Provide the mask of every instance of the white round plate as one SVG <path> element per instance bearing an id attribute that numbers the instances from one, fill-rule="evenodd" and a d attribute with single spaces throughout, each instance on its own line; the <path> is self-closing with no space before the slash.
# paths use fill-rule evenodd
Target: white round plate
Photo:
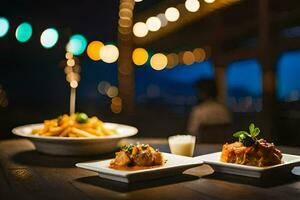
<path id="1" fill-rule="evenodd" d="M 44 124 L 31 124 L 18 127 L 14 128 L 12 131 L 15 135 L 27 138 L 32 141 L 35 146 L 36 150 L 40 152 L 55 155 L 73 155 L 71 156 L 80 155 L 93 155 L 106 153 L 111 152 L 116 149 L 118 144 L 121 139 L 133 136 L 137 134 L 138 129 L 134 127 L 126 125 L 113 123 L 104 123 L 104 126 L 108 129 L 114 129 L 117 133 L 114 135 L 102 137 L 90 138 L 80 138 L 49 136 L 43 136 L 31 134 L 33 129 L 42 128 Z"/>

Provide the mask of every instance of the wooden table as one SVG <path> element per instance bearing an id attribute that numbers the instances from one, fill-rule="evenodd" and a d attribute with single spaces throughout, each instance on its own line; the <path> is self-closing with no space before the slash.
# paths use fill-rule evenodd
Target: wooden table
<path id="1" fill-rule="evenodd" d="M 82 200 L 101 199 L 105 200 L 112 199 L 149 199 L 153 200 L 158 199 L 175 199 L 182 200 L 186 199 L 190 200 L 195 199 L 226 199 L 230 200 L 237 199 L 270 199 L 274 200 L 279 199 L 300 199 L 300 176 L 293 175 L 279 176 L 272 179 L 263 181 L 255 179 L 222 174 L 215 174 L 210 167 L 206 165 L 188 170 L 184 175 L 140 183 L 128 184 L 120 183 L 99 178 L 96 173 L 80 169 L 74 167 L 75 163 L 84 161 L 102 159 L 111 157 L 112 154 L 90 157 L 63 157 L 44 155 L 35 151 L 33 146 L 28 140 L 20 139 L 0 141 L 0 161 L 1 165 L 0 178 L 0 199 L 6 200 L 17 199 L 37 199 L 41 200 L 54 199 L 63 199 Z M 196 155 L 219 151 L 221 145 L 215 145 L 201 144 L 196 147 Z M 280 147 L 285 153 L 300 154 L 300 148 Z M 154 143 L 159 143 L 157 146 L 163 151 L 170 151 L 164 140 L 158 140 Z M 153 142 L 153 140 L 144 140 L 145 143 L 149 142 Z"/>

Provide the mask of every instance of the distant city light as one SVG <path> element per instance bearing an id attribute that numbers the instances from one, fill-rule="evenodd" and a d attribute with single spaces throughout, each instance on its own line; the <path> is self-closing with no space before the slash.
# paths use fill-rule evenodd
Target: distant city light
<path id="1" fill-rule="evenodd" d="M 0 37 L 4 37 L 7 33 L 9 29 L 9 22 L 6 18 L 2 17 L 0 17 Z"/>
<path id="2" fill-rule="evenodd" d="M 200 6 L 200 2 L 197 0 L 186 0 L 185 2 L 185 6 L 187 10 L 191 12 L 195 12 L 199 10 Z"/>
<path id="3" fill-rule="evenodd" d="M 44 48 L 50 48 L 54 46 L 57 42 L 59 37 L 59 35 L 56 29 L 52 28 L 47 28 L 49 29 L 44 30 L 41 35 L 40 40 L 41 43 Z"/>
<path id="4" fill-rule="evenodd" d="M 168 61 L 166 56 L 165 55 L 161 53 L 156 53 L 158 54 L 155 54 L 151 57 L 150 64 L 152 68 L 156 70 L 160 70 L 164 69 L 167 65 Z"/>
<path id="5" fill-rule="evenodd" d="M 100 49 L 105 45 L 102 42 L 98 41 L 93 41 L 88 45 L 87 50 L 87 54 L 91 60 L 97 61 L 101 59 L 100 54 Z"/>
<path id="6" fill-rule="evenodd" d="M 106 45 L 101 48 L 100 51 L 100 56 L 103 61 L 107 63 L 112 63 L 116 61 L 117 61 L 117 60 L 119 56 L 119 51 L 117 47 L 111 44 L 110 45 Z"/>
<path id="7" fill-rule="evenodd" d="M 134 63 L 134 64 L 139 65 L 137 66 L 143 65 L 147 62 L 148 58 L 148 52 L 143 48 L 137 48 L 133 51 L 132 55 L 132 59 Z"/>
<path id="8" fill-rule="evenodd" d="M 179 18 L 180 14 L 177 8 L 173 7 L 168 8 L 165 12 L 165 16 L 168 21 L 173 22 L 177 21 Z"/>
<path id="9" fill-rule="evenodd" d="M 148 28 L 146 24 L 142 22 L 137 22 L 133 27 L 133 32 L 136 37 L 145 37 L 148 33 Z"/>
<path id="10" fill-rule="evenodd" d="M 161 22 L 159 18 L 157 17 L 151 17 L 147 19 L 146 24 L 148 28 L 148 30 L 152 31 L 156 31 L 160 29 L 161 25 Z"/>
<path id="11" fill-rule="evenodd" d="M 207 3 L 211 3 L 215 2 L 215 0 L 203 0 Z"/>
<path id="12" fill-rule="evenodd" d="M 87 45 L 87 41 L 85 37 L 79 34 L 78 34 L 71 36 L 71 37 L 66 47 L 66 49 L 67 51 L 73 53 L 74 55 L 78 55 L 82 54 L 85 50 Z"/>
<path id="13" fill-rule="evenodd" d="M 17 28 L 15 34 L 15 36 L 18 41 L 22 43 L 26 42 L 31 38 L 32 34 L 32 27 L 29 23 L 25 22 L 23 23 L 21 23 Z"/>

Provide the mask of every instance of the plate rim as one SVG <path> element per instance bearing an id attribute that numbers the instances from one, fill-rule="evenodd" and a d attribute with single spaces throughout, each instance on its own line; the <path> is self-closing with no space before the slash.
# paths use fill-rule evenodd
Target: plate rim
<path id="1" fill-rule="evenodd" d="M 265 167 L 261 167 L 244 165 L 233 163 L 226 163 L 219 160 L 218 161 L 214 161 L 206 160 L 205 157 L 210 156 L 216 154 L 221 154 L 221 151 L 217 152 L 206 154 L 199 156 L 193 158 L 196 159 L 201 159 L 204 163 L 205 164 L 226 168 L 236 169 L 240 170 L 244 170 L 258 172 L 262 172 L 278 168 L 283 167 L 287 167 L 293 165 L 300 164 L 300 155 L 286 154 L 284 153 L 281 155 L 286 156 L 291 156 L 296 157 L 296 159 L 292 161 L 287 163 L 283 163 L 275 165 Z"/>
<path id="2" fill-rule="evenodd" d="M 79 138 L 75 137 L 68 137 L 48 136 L 42 136 L 30 134 L 23 134 L 19 132 L 20 130 L 28 127 L 29 128 L 33 126 L 41 126 L 44 124 L 42 123 L 36 123 L 18 126 L 12 129 L 11 132 L 15 135 L 26 138 L 43 140 L 60 141 L 94 141 L 105 140 L 120 139 L 130 137 L 135 135 L 138 133 L 138 129 L 136 127 L 124 124 L 115 123 L 111 122 L 104 122 L 104 124 L 109 125 L 116 125 L 121 127 L 125 127 L 129 128 L 133 130 L 131 133 L 125 135 L 121 135 L 119 134 L 102 137 L 88 138 L 83 137 Z"/>

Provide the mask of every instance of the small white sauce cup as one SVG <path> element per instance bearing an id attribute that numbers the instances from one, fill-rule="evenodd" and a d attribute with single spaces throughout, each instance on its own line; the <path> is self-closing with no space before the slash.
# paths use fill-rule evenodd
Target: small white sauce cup
<path id="1" fill-rule="evenodd" d="M 173 136 L 170 136 L 168 139 L 170 149 L 172 154 L 180 155 L 184 156 L 188 156 L 192 157 L 194 152 L 196 137 L 191 135 L 177 135 Z"/>

